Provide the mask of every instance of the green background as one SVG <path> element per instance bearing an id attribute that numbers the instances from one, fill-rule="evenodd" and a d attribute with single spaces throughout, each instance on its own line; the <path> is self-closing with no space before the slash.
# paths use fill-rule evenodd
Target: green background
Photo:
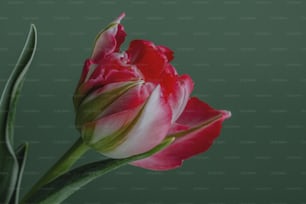
<path id="1" fill-rule="evenodd" d="M 177 0 L 133 1 L 77 0 L 69 1 L 41 0 L 0 0 L 0 90 L 2 90 L 22 48 L 30 23 L 34 23 L 38 30 L 38 49 L 32 66 L 28 74 L 18 106 L 16 126 L 16 145 L 25 140 L 30 142 L 30 152 L 22 187 L 23 194 L 41 175 L 79 136 L 73 125 L 74 117 L 72 102 L 72 95 L 81 71 L 83 62 L 90 54 L 94 38 L 99 31 L 124 10 L 127 15 L 123 22 L 128 36 L 123 47 L 127 48 L 129 40 L 137 38 L 147 39 L 172 48 L 175 52 L 175 59 L 173 63 L 179 72 L 190 74 L 196 83 L 193 94 L 217 108 L 231 110 L 232 118 L 224 123 L 222 133 L 210 150 L 185 162 L 182 168 L 166 172 L 154 172 L 130 166 L 126 166 L 91 183 L 67 200 L 66 204 L 99 204 L 200 204 L 204 203 L 215 204 L 231 203 L 248 204 L 281 204 L 306 203 L 306 133 L 305 129 L 306 103 L 306 2 L 302 0 Z M 92 151 L 81 159 L 81 163 L 101 159 L 100 155 Z"/>

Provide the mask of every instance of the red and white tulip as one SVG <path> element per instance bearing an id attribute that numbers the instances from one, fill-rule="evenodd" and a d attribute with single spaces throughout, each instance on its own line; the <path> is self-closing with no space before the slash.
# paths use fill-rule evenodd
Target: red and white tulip
<path id="1" fill-rule="evenodd" d="M 132 165 L 154 170 L 168 170 L 180 166 L 183 160 L 205 151 L 210 147 L 214 140 L 220 133 L 223 120 L 231 116 L 229 111 L 216 110 L 198 99 L 190 96 L 194 84 L 189 75 L 179 75 L 170 63 L 173 58 L 173 53 L 168 47 L 156 45 L 152 42 L 144 40 L 133 40 L 126 51 L 121 51 L 120 46 L 124 41 L 126 34 L 120 22 L 124 18 L 124 13 L 119 18 L 112 22 L 97 38 L 92 55 L 85 63 L 81 77 L 74 96 L 74 102 L 76 113 L 76 125 L 80 132 L 85 143 L 110 158 L 124 158 L 145 152 L 155 147 L 168 137 L 175 137 L 175 141 L 163 150 L 148 158 L 136 161 Z"/>

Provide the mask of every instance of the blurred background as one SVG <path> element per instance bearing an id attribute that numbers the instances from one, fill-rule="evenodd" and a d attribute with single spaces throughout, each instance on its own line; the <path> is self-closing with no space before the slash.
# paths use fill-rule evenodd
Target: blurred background
<path id="1" fill-rule="evenodd" d="M 127 166 L 117 170 L 91 183 L 65 201 L 66 204 L 201 204 L 205 203 L 214 204 L 281 204 L 306 203 L 306 133 L 305 129 L 306 103 L 306 2 L 302 0 L 159 0 L 152 1 L 70 0 L 65 1 L 53 0 L 0 0 L 0 92 L 22 49 L 30 24 L 34 22 L 38 31 L 38 49 L 31 68 L 28 73 L 18 106 L 16 126 L 16 146 L 25 140 L 30 142 L 29 156 L 22 185 L 23 195 L 31 186 L 79 136 L 74 127 L 74 115 L 72 101 L 72 94 L 79 78 L 84 60 L 89 57 L 96 34 L 123 11 L 127 14 L 123 22 L 128 35 L 123 49 L 127 48 L 129 41 L 133 39 L 146 39 L 171 48 L 175 53 L 173 64 L 181 74 L 186 73 L 190 74 L 195 82 L 195 89 L 193 94 L 218 109 L 226 109 L 232 111 L 232 118 L 225 121 L 222 133 L 209 151 L 185 162 L 182 168 L 166 172 L 155 172 Z M 78 164 L 101 159 L 101 155 L 92 151 L 83 157 Z"/>

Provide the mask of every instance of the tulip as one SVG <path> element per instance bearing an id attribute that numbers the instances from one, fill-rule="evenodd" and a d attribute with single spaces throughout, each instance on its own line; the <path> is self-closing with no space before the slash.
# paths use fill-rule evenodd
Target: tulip
<path id="1" fill-rule="evenodd" d="M 120 47 L 126 36 L 124 29 L 120 22 L 126 14 L 122 14 L 97 36 L 91 57 L 85 61 L 83 70 L 73 98 L 76 115 L 75 122 L 85 144 L 106 156 L 112 158 L 125 158 L 146 152 L 153 148 L 169 137 L 175 138 L 174 142 L 159 152 L 147 158 L 130 163 L 139 167 L 155 170 L 166 170 L 175 168 L 180 166 L 183 160 L 205 151 L 210 147 L 216 137 L 220 134 L 222 122 L 231 115 L 229 111 L 215 110 L 207 104 L 194 97 L 190 97 L 194 84 L 190 76 L 186 75 L 179 75 L 175 69 L 170 63 L 173 58 L 173 52 L 167 47 L 158 45 L 146 40 L 133 40 L 126 51 L 121 51 Z"/>

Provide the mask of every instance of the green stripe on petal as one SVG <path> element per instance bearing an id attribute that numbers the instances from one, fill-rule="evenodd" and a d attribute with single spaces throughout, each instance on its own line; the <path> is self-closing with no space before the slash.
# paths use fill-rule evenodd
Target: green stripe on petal
<path id="1" fill-rule="evenodd" d="M 211 124 L 217 121 L 223 117 L 223 114 L 221 113 L 213 117 L 194 127 L 187 130 L 186 130 L 176 133 L 168 135 L 167 137 L 172 137 L 177 138 L 184 137 L 184 136 L 200 129 L 203 128 L 210 126 Z"/>
<path id="2" fill-rule="evenodd" d="M 124 111 L 104 117 L 96 121 L 94 131 L 92 124 L 88 124 L 92 135 L 86 135 L 91 138 L 87 142 L 92 147 L 103 154 L 112 158 L 123 158 L 141 153 L 147 151 L 160 143 L 164 139 L 171 124 L 171 112 L 170 107 L 165 104 L 161 95 L 160 87 L 158 85 L 154 90 L 144 104 L 141 105 L 136 108 Z M 84 126 L 85 130 L 88 127 Z"/>
<path id="3" fill-rule="evenodd" d="M 144 109 L 144 105 L 139 111 L 132 121 L 121 128 L 117 131 L 110 135 L 105 137 L 98 142 L 92 145 L 95 149 L 99 150 L 104 153 L 106 153 L 114 150 L 125 141 L 129 138 L 127 136 L 130 131 L 135 125 L 138 121 Z"/>
<path id="4" fill-rule="evenodd" d="M 109 106 L 116 100 L 132 88 L 144 82 L 142 81 L 138 81 L 134 82 L 130 82 L 124 83 L 120 86 L 114 88 L 110 90 L 108 90 L 104 92 L 103 90 L 108 89 L 103 87 L 101 94 L 99 90 L 95 93 L 94 93 L 89 96 L 85 100 L 79 107 L 77 111 L 76 122 L 76 126 L 79 128 L 84 124 L 97 119 L 105 109 Z"/>

